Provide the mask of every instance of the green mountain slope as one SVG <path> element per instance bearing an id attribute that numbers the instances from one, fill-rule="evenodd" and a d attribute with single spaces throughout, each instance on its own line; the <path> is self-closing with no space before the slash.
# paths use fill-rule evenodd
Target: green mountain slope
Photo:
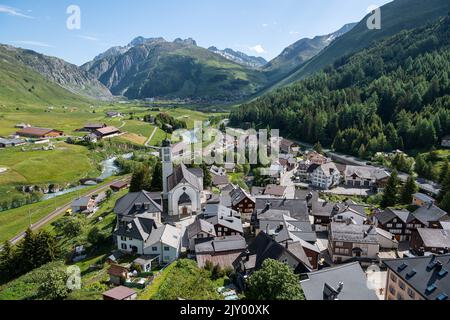
<path id="1" fill-rule="evenodd" d="M 279 89 L 248 104 L 242 105 L 231 113 L 231 125 L 253 124 L 260 127 L 278 128 L 286 135 L 306 142 L 315 143 L 319 140 L 323 145 L 332 146 L 337 150 L 365 157 L 370 156 L 379 151 L 390 151 L 394 149 L 427 149 L 439 146 L 441 138 L 450 133 L 450 15 L 424 27 L 407 31 L 403 31 L 394 36 L 375 43 L 370 47 L 340 61 L 315 75 L 284 88 Z"/>
<path id="2" fill-rule="evenodd" d="M 3 105 L 15 106 L 19 107 L 22 105 L 50 105 L 54 104 L 69 105 L 78 105 L 88 103 L 88 99 L 75 94 L 63 88 L 59 85 L 49 80 L 20 61 L 17 57 L 15 48 L 4 46 L 0 46 L 0 103 Z"/>
<path id="3" fill-rule="evenodd" d="M 92 62 L 86 64 L 82 67 L 93 74 L 116 95 L 122 95 L 132 99 L 138 99 L 155 97 L 186 98 L 216 100 L 237 100 L 256 92 L 267 83 L 265 75 L 257 71 L 238 64 L 208 50 L 197 46 L 192 39 L 184 40 L 178 39 L 173 42 L 168 42 L 161 38 L 153 39 L 136 38 L 128 47 L 117 48 L 101 56 Z"/>
<path id="4" fill-rule="evenodd" d="M 450 12 L 450 1 L 446 0 L 396 0 L 381 7 L 381 30 L 369 30 L 367 27 L 367 16 L 356 26 L 349 32 L 342 36 L 319 54 L 304 65 L 299 67 L 293 74 L 280 82 L 277 86 L 286 85 L 316 72 L 340 58 L 358 51 L 367 47 L 373 42 L 395 34 L 405 29 L 412 29 L 422 26 L 431 21 L 434 21 Z"/>

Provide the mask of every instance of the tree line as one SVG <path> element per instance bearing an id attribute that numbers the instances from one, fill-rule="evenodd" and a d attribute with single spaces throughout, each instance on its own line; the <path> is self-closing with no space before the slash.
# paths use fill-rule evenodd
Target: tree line
<path id="1" fill-rule="evenodd" d="M 355 54 L 341 58 L 315 75 L 284 88 L 279 89 L 252 102 L 242 105 L 231 112 L 230 123 L 235 126 L 249 125 L 253 127 L 280 129 L 283 134 L 295 139 L 311 143 L 319 142 L 336 150 L 368 158 L 381 151 L 390 151 L 394 149 L 428 149 L 438 145 L 443 136 L 450 134 L 450 17 L 446 17 L 435 23 L 422 28 L 403 32 L 374 44 L 370 47 Z"/>

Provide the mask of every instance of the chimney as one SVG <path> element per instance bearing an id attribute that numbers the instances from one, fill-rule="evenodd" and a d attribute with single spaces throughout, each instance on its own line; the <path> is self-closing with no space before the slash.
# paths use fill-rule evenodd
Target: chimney
<path id="1" fill-rule="evenodd" d="M 344 283 L 342 282 L 340 282 L 338 286 L 337 291 L 339 293 L 341 293 L 344 287 Z"/>
<path id="2" fill-rule="evenodd" d="M 248 262 L 250 259 L 250 251 L 247 249 L 245 253 L 246 255 L 246 261 Z"/>
<path id="3" fill-rule="evenodd" d="M 435 267 L 437 272 L 440 272 L 442 270 L 443 266 L 442 262 L 441 261 L 437 261 L 436 263 L 436 267 Z"/>
<path id="4" fill-rule="evenodd" d="M 288 251 L 289 247 L 289 241 L 286 241 L 285 247 Z"/>
<path id="5" fill-rule="evenodd" d="M 231 209 L 230 212 L 229 216 L 232 217 L 233 217 L 233 211 Z"/>

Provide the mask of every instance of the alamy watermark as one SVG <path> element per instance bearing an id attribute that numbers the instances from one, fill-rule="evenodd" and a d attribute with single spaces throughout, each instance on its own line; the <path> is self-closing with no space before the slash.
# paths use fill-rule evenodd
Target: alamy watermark
<path id="1" fill-rule="evenodd" d="M 178 141 L 179 145 L 177 153 L 181 161 L 185 164 L 193 164 L 200 165 L 204 163 L 211 165 L 222 165 L 227 163 L 240 164 L 258 165 L 262 167 L 266 167 L 279 161 L 280 149 L 280 144 L 279 129 L 274 129 L 270 130 L 264 129 L 256 131 L 255 129 L 246 130 L 242 130 L 231 128 L 226 128 L 225 132 L 210 127 L 204 128 L 202 121 L 196 121 L 194 125 L 194 129 L 190 131 L 185 129 L 177 130 L 172 134 L 172 141 Z"/>
<path id="2" fill-rule="evenodd" d="M 366 23 L 369 30 L 380 30 L 381 28 L 381 8 L 377 6 L 373 5 L 368 8 L 368 13 L 370 13 L 370 15 L 368 18 Z"/>
<path id="3" fill-rule="evenodd" d="M 67 7 L 66 12 L 69 16 L 66 21 L 66 26 L 68 30 L 80 30 L 81 28 L 81 8 L 77 5 L 69 5 L 71 6 Z"/>

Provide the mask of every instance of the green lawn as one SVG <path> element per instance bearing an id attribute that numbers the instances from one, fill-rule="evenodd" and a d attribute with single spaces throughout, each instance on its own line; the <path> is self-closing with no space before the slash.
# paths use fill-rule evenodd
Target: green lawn
<path id="1" fill-rule="evenodd" d="M 75 192 L 60 196 L 51 200 L 43 201 L 15 209 L 0 212 L 0 243 L 9 240 L 27 229 L 30 223 L 30 215 L 32 224 L 37 222 L 55 210 L 70 202 L 77 197 L 87 193 L 91 190 L 96 188 L 99 186 L 91 186 L 93 187 L 88 187 L 79 192 Z M 112 179 L 116 179 L 112 177 L 101 184 L 107 184 Z"/>

